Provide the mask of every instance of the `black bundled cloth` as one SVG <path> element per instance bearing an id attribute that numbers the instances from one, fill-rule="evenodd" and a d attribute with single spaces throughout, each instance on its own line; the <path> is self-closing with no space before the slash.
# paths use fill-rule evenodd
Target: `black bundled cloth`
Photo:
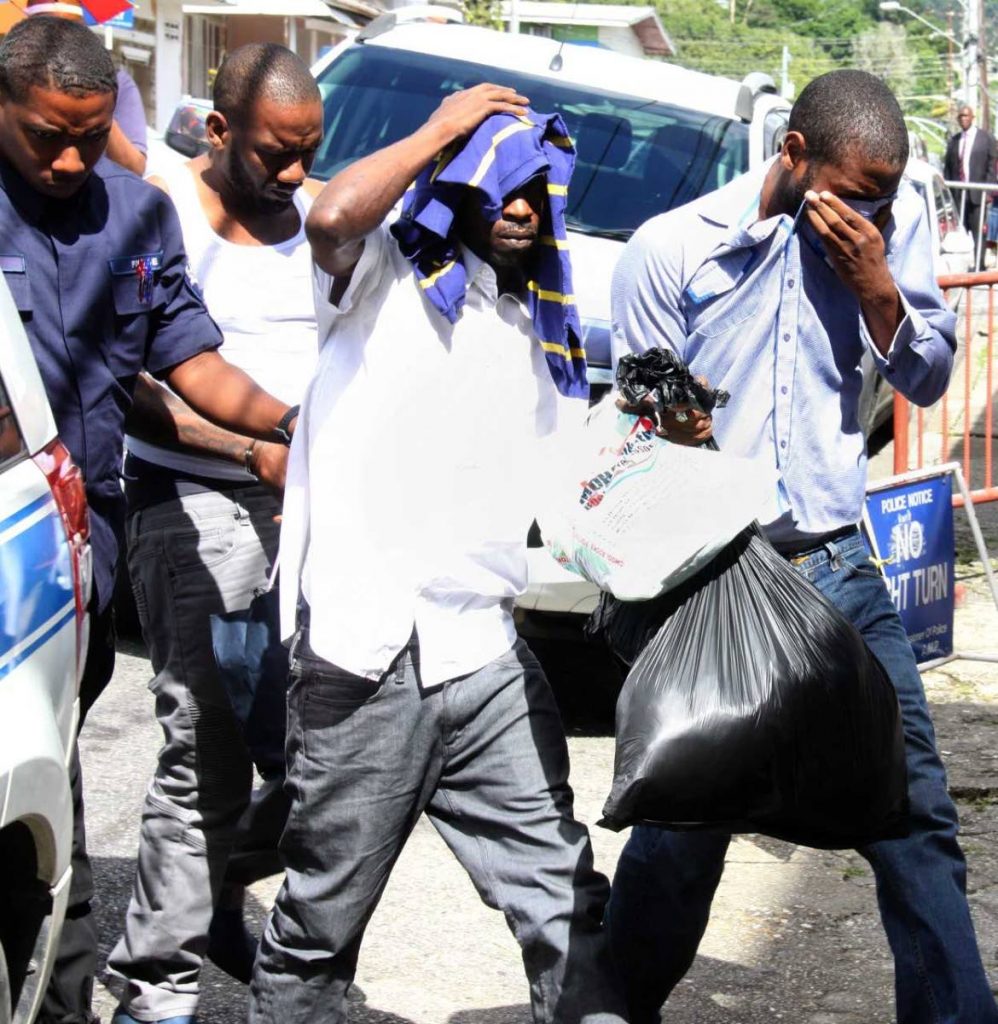
<path id="1" fill-rule="evenodd" d="M 650 601 L 624 602 L 604 593 L 589 625 L 630 668 L 617 704 L 614 782 L 600 824 L 615 830 L 640 822 L 675 829 L 759 833 L 818 848 L 849 848 L 906 834 L 907 788 L 904 740 L 894 687 L 854 626 L 814 587 L 785 562 L 753 524 L 697 574 L 678 587 Z M 621 359 L 622 395 L 646 411 L 665 396 L 654 386 L 665 355 L 668 395 L 664 405 L 706 406 L 692 388 L 704 389 L 670 353 L 655 352 Z M 686 393 L 676 379 L 685 373 L 692 390 Z"/>

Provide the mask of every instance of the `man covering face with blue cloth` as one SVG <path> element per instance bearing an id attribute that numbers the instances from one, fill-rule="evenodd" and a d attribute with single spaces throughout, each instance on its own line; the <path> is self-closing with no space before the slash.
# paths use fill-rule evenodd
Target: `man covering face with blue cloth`
<path id="1" fill-rule="evenodd" d="M 305 223 L 314 256 L 320 354 L 289 460 L 282 538 L 282 624 L 292 643 L 286 783 L 294 802 L 280 849 L 288 872 L 263 936 L 251 987 L 250 1022 L 341 1022 L 364 931 L 402 846 L 423 811 L 469 872 L 484 901 L 504 912 L 522 948 L 536 1022 L 621 1022 L 622 1001 L 611 981 L 600 922 L 609 887 L 593 868 L 588 831 L 574 819 L 564 732 L 544 674 L 512 625 L 512 601 L 526 586 L 526 539 L 538 488 L 558 455 L 549 450 L 559 424 L 586 411 L 585 362 L 574 304 L 562 212 L 574 155 L 560 118 L 538 115 L 511 89 L 485 84 L 447 98 L 427 123 L 406 139 L 362 159 L 329 181 Z M 384 220 L 404 195 L 403 216 L 391 228 Z"/>

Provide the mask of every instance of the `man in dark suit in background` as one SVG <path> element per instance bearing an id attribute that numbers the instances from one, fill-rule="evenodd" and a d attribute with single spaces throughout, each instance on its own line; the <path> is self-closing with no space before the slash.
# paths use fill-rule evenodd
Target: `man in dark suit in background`
<path id="1" fill-rule="evenodd" d="M 995 183 L 998 157 L 998 146 L 994 137 L 989 132 L 974 125 L 974 110 L 965 104 L 958 112 L 958 121 L 961 130 L 950 138 L 945 155 L 944 173 L 947 180 L 977 183 Z M 983 262 L 983 247 L 980 236 L 982 224 L 987 212 L 985 207 L 982 217 L 982 203 L 986 204 L 989 199 L 987 194 L 977 190 L 968 189 L 962 198 L 963 222 L 974 238 L 978 270 Z"/>

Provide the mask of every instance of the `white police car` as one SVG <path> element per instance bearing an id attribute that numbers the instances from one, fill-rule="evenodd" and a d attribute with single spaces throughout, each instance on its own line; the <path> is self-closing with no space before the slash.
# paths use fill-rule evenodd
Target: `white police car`
<path id="1" fill-rule="evenodd" d="M 86 654 L 91 567 L 87 510 L 81 474 L 61 444 L 32 353 L 6 284 L 0 279 L 0 1024 L 26 1024 L 34 1019 L 47 981 L 69 894 L 72 811 L 67 765 L 77 724 L 77 690 Z"/>

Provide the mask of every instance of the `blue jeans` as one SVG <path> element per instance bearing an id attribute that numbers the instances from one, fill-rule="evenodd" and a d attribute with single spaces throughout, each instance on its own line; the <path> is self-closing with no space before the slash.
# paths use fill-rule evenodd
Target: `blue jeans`
<path id="1" fill-rule="evenodd" d="M 950 798 L 918 669 L 902 624 L 859 532 L 793 560 L 795 567 L 853 622 L 894 683 L 901 707 L 906 743 L 912 833 L 906 838 L 875 843 L 859 850 L 874 870 L 881 918 L 894 957 L 897 1024 L 987 1024 L 998 1021 L 998 1013 L 982 964 L 965 895 L 966 867 L 957 839 L 957 813 Z M 608 913 L 611 947 L 629 997 L 632 1024 L 657 1023 L 661 1006 L 692 963 L 708 921 L 711 902 L 722 873 L 730 836 L 702 833 L 679 833 L 648 826 L 634 827 L 617 866 Z"/>
<path id="2" fill-rule="evenodd" d="M 251 805 L 253 766 L 240 724 L 214 662 L 210 616 L 247 608 L 257 590 L 265 586 L 277 552 L 279 526 L 273 521 L 281 506 L 261 485 L 236 490 L 198 493 L 133 511 L 128 520 L 128 563 L 142 628 L 156 675 L 150 686 L 165 739 L 144 803 L 136 878 L 121 936 L 108 958 L 108 986 L 132 1015 L 145 1021 L 194 1014 L 199 996 L 199 979 L 213 913 L 233 852 L 247 858 L 271 862 L 270 871 L 278 868 L 275 854 L 286 805 L 278 788 L 269 790 L 278 811 L 275 819 L 259 800 Z"/>

